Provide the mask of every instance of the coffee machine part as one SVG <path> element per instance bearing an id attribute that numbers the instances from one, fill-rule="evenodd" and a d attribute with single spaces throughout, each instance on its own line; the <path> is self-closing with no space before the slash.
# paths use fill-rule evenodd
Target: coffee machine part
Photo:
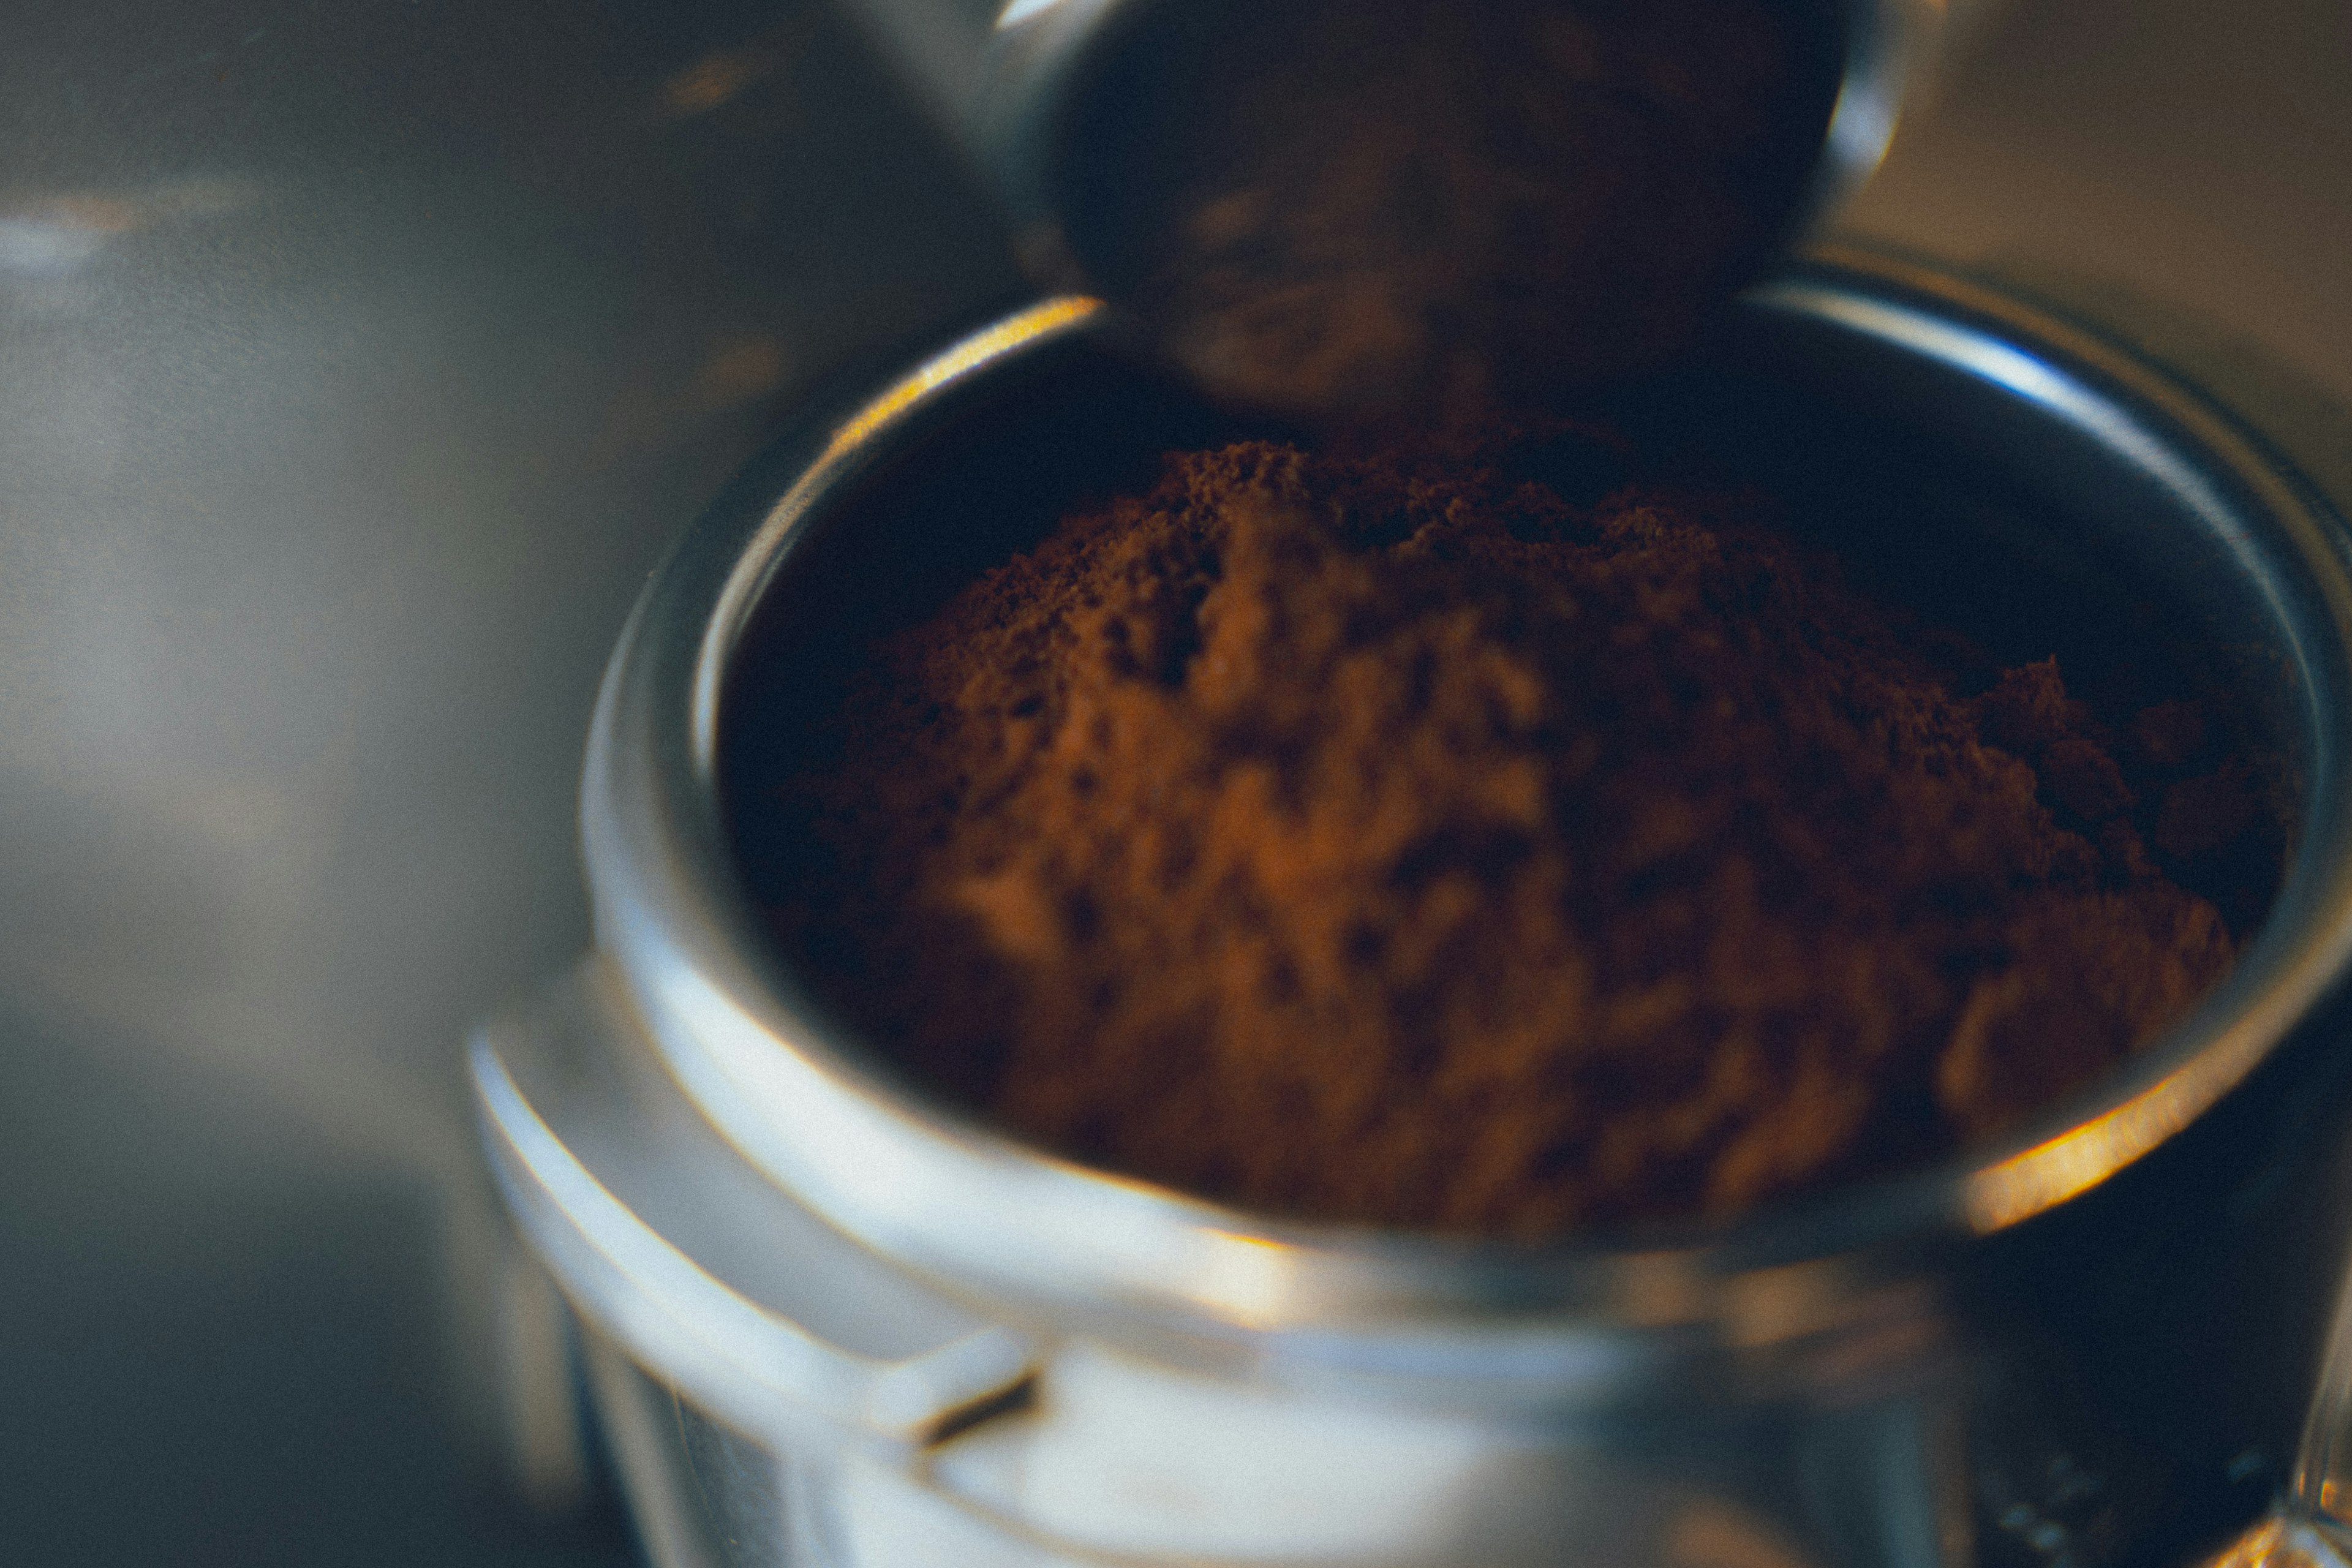
<path id="1" fill-rule="evenodd" d="M 1927 0 L 1485 0 L 1467 5 L 1387 0 L 856 0 L 878 37 L 1003 203 L 1024 265 L 1044 288 L 1097 294 L 1122 308 L 1129 332 L 1223 402 L 1321 422 L 1418 416 L 1588 384 L 1672 358 L 1796 235 L 1875 167 L 1904 98 L 1968 4 Z"/>
<path id="2" fill-rule="evenodd" d="M 1948 500 L 1890 549 L 1951 529 L 1937 562 L 2104 643 L 2146 602 L 2230 672 L 2243 716 L 2287 758 L 2299 837 L 2271 922 L 2197 1012 L 2116 1077 L 1995 1145 L 1921 1171 L 1687 1235 L 1575 1238 L 1531 1249 L 1279 1222 L 1066 1164 L 927 1099 L 814 999 L 813 979 L 779 952 L 745 891 L 744 770 L 807 744 L 805 727 L 730 721 L 814 685 L 831 637 L 866 635 L 891 595 L 993 550 L 1012 529 L 1220 418 L 1106 352 L 1094 301 L 1055 300 L 1007 317 L 839 406 L 814 409 L 683 538 L 632 617 L 601 696 L 582 802 L 596 945 L 574 973 L 477 1036 L 472 1080 L 491 1163 L 528 1247 L 577 1314 L 597 1421 L 660 1568 L 794 1563 L 1068 1568 L 1082 1563 L 1565 1567 L 1767 1562 L 1845 1568 L 1984 1568 L 2019 1547 L 2093 1565 L 2174 1560 L 2256 1512 L 2273 1433 L 2293 1429 L 2326 1272 L 2254 1268 L 2337 1246 L 2341 1215 L 2324 1212 L 2352 1081 L 2340 1042 L 2352 933 L 2352 555 L 2333 507 L 2231 416 L 2109 340 L 1997 292 L 1879 257 L 1822 257 L 1743 297 L 1710 364 L 1687 365 L 1665 400 L 1755 456 Z"/>

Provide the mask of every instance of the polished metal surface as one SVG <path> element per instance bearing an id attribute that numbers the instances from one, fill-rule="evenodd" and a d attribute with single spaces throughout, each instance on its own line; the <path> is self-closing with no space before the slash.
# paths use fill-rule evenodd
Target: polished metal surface
<path id="1" fill-rule="evenodd" d="M 495 1167 L 523 1228 L 563 1282 L 595 1300 L 595 1316 L 671 1381 L 692 1390 L 700 1406 L 743 1430 L 782 1444 L 848 1432 L 885 1448 L 922 1443 L 954 1415 L 1026 1377 L 1033 1346 L 944 1297 L 909 1287 L 896 1272 L 776 1191 L 707 1124 L 644 1051 L 626 1048 L 643 1027 L 607 964 L 593 959 L 526 1016 L 493 1027 L 474 1048 L 472 1068 Z"/>
<path id="2" fill-rule="evenodd" d="M 1755 290 L 1726 343 L 1662 407 L 1746 375 L 1823 452 L 1867 453 L 1910 430 L 1943 472 L 2027 498 L 2025 559 L 2074 551 L 2094 574 L 2129 567 L 2239 667 L 2249 721 L 2286 751 L 2301 794 L 2295 857 L 2268 926 L 2203 1006 L 2115 1079 L 1970 1158 L 1728 1225 L 1529 1248 L 1267 1221 L 1057 1162 L 919 1098 L 810 1002 L 749 904 L 726 829 L 731 685 L 768 595 L 837 604 L 859 591 L 841 559 L 923 547 L 925 458 L 979 428 L 988 447 L 1066 454 L 1037 483 L 1067 486 L 1170 439 L 1093 347 L 1102 314 L 1087 300 L 1051 300 L 1004 319 L 788 436 L 681 541 L 632 616 L 598 703 L 583 802 L 598 952 L 571 982 L 477 1043 L 474 1083 L 502 1185 L 536 1248 L 592 1324 L 690 1409 L 719 1419 L 801 1478 L 787 1516 L 828 1542 L 816 1562 L 1050 1563 L 1100 1552 L 1143 1562 L 1671 1563 L 1701 1524 L 1778 1562 L 1884 1566 L 1998 1563 L 2002 1531 L 2039 1540 L 2066 1501 L 2024 1470 L 2116 1415 L 2113 1393 L 2036 1387 L 2049 1366 L 2106 1357 L 2125 1381 L 2164 1376 L 2179 1332 L 2269 1339 L 2303 1325 L 2315 1279 L 2272 1301 L 2200 1301 L 2194 1284 L 2284 1238 L 2328 1252 L 2294 1194 L 2326 1176 L 2351 1086 L 2328 1049 L 2344 1021 L 2328 1004 L 2352 956 L 2352 538 L 2324 498 L 2227 414 L 2139 356 L 2009 295 L 1887 257 L 1845 248 Z M 2259 1445 L 2276 1412 L 2158 1414 L 2183 1445 Z M 2118 1294 L 2148 1321 L 2144 1340 L 2087 1342 L 2069 1310 Z M 2198 1518 L 2235 1508 L 2216 1466 L 2174 1465 L 2168 1478 Z M 933 1327 L 887 1350 L 859 1345 L 853 1327 L 911 1315 Z M 2145 1547 L 2167 1527 L 2136 1503 L 2108 1531 Z"/>
<path id="3" fill-rule="evenodd" d="M 1481 1414 L 1206 1379 L 1081 1340 L 1006 1335 L 797 1210 L 701 1121 L 661 1064 L 607 965 L 596 960 L 483 1034 L 474 1064 L 494 1159 L 523 1226 L 586 1316 L 590 1378 L 604 1435 L 657 1568 L 730 1568 L 736 1564 L 1039 1565 L 1094 1560 L 1076 1541 L 1149 1560 L 1442 1563 L 1657 1561 L 1678 1535 L 1790 1554 L 1786 1532 L 1713 1441 L 1685 1454 L 1689 1473 L 1612 1458 L 1603 1432 L 1570 1439 Z M 1804 1419 L 1799 1464 L 1860 1541 L 1858 1560 L 1932 1563 L 1966 1521 L 1922 1482 L 1919 1455 L 1949 1455 L 1955 1433 L 1920 1396 L 1951 1392 L 1932 1365 Z M 1785 1411 L 1748 1425 L 1741 1442 L 1784 1445 L 1798 1419 Z"/>

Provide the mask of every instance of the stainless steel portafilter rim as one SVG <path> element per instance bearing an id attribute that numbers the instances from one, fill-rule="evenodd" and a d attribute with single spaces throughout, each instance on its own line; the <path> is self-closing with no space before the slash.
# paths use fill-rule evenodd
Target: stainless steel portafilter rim
<path id="1" fill-rule="evenodd" d="M 1916 1250 L 2005 1229 L 2094 1187 L 2184 1129 L 2273 1054 L 2334 987 L 2352 953 L 2352 791 L 2344 768 L 2352 714 L 2352 555 L 2341 521 L 2260 441 L 2191 390 L 2110 342 L 2008 298 L 1899 261 L 1826 251 L 1748 295 L 1743 311 L 1997 395 L 2088 441 L 2157 490 L 2252 584 L 2286 648 L 2309 775 L 2298 847 L 2269 923 L 2226 982 L 2170 1035 L 2095 1090 L 1968 1158 L 1742 1219 L 1627 1244 L 1576 1240 L 1528 1247 L 1268 1220 L 1068 1163 L 908 1092 L 845 1037 L 770 945 L 734 868 L 718 791 L 722 683 L 755 605 L 806 527 L 883 461 L 912 447 L 942 407 L 1097 322 L 1094 301 L 1065 297 L 1034 306 L 962 341 L 882 390 L 814 416 L 677 544 L 635 610 L 608 670 L 592 732 L 582 810 L 599 944 L 613 958 L 667 1064 L 697 1104 L 755 1165 L 839 1229 L 949 1290 L 1014 1320 L 1149 1321 L 1210 1340 L 1371 1336 L 1439 1354 L 1465 1335 L 1533 1377 L 1623 1350 L 1559 1330 L 1706 1324 L 1732 1336 L 1802 1329 L 1808 1310 Z"/>

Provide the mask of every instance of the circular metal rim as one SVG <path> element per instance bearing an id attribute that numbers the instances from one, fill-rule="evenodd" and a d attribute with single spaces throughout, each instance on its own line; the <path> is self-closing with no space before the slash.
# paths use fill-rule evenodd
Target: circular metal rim
<path id="1" fill-rule="evenodd" d="M 2096 1185 L 2189 1124 L 2271 1054 L 2333 986 L 2352 956 L 2352 818 L 2343 758 L 2352 629 L 2352 564 L 2341 523 L 2280 458 L 2200 395 L 2113 343 L 2004 296 L 1904 262 L 1830 251 L 1750 296 L 1758 308 L 1829 313 L 1845 326 L 1997 381 L 2072 417 L 2116 421 L 2120 441 L 2170 432 L 2169 460 L 2222 475 L 2285 534 L 2321 617 L 2303 674 L 2313 776 L 2303 839 L 2274 918 L 2222 988 L 2067 1122 L 2034 1126 L 1972 1157 L 1710 1228 L 1627 1244 L 1578 1239 L 1531 1247 L 1268 1220 L 1061 1161 L 939 1108 L 913 1102 L 834 1041 L 824 1015 L 770 950 L 731 869 L 716 786 L 721 686 L 732 649 L 797 528 L 959 387 L 1097 320 L 1095 301 L 1065 297 L 1008 317 L 781 443 L 685 537 L 649 585 L 618 646 L 598 704 L 583 786 L 583 825 L 600 944 L 614 957 L 672 1070 L 705 1113 L 761 1168 L 832 1224 L 945 1289 L 1018 1319 L 1150 1321 L 1212 1337 L 1452 1327 L 1540 1335 L 1570 1325 L 1638 1330 L 1721 1319 L 1738 1300 L 1724 1279 L 1797 1265 L 1843 1266 L 1914 1243 L 1999 1231 Z"/>

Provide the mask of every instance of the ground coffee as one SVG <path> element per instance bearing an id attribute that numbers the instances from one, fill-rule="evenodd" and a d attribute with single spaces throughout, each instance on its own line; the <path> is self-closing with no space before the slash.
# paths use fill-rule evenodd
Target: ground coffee
<path id="1" fill-rule="evenodd" d="M 1771 527 L 1772 503 L 1756 493 L 1628 486 L 1587 507 L 1513 473 L 1508 452 L 1342 458 L 1255 442 L 1171 459 L 1155 491 L 1084 512 L 878 651 L 840 715 L 845 762 L 788 792 L 832 859 L 776 917 L 788 944 L 822 943 L 839 1003 L 926 1079 L 1066 1155 L 1258 1210 L 1330 1220 L 1540 1237 L 1591 1225 L 1736 1212 L 1764 1200 L 1923 1160 L 1993 1133 L 2095 1076 L 2176 1017 L 2229 966 L 2234 942 L 2215 907 L 2176 878 L 2265 831 L 2251 774 L 2194 703 L 2159 704 L 2111 729 L 2070 698 L 2053 661 L 1969 678 L 1954 641 L 1873 602 Z"/>

